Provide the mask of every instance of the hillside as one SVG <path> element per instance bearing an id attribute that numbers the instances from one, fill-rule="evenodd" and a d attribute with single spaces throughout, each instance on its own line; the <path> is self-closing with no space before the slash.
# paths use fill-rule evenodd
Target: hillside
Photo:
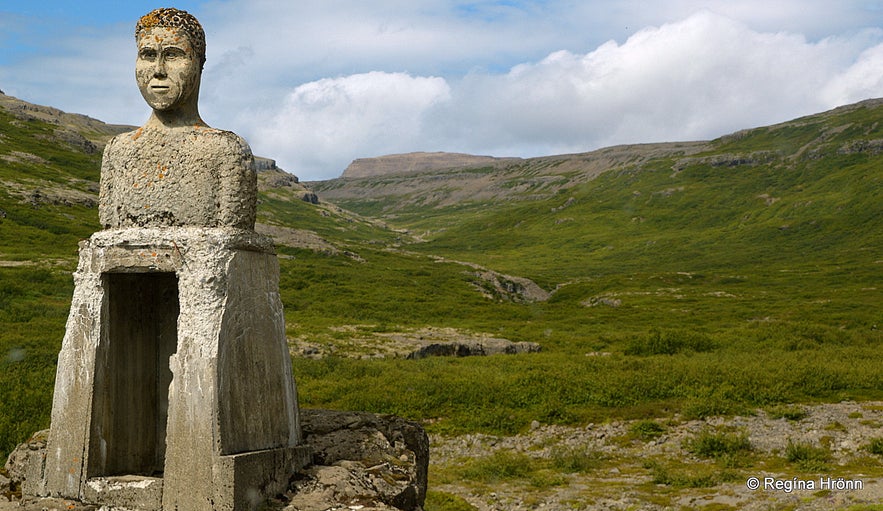
<path id="1" fill-rule="evenodd" d="M 711 141 L 614 147 L 583 154 L 526 159 L 476 168 L 436 169 L 305 184 L 262 159 L 258 229 L 276 238 L 287 327 L 301 405 L 391 413 L 423 421 L 434 435 L 511 435 L 533 427 L 584 426 L 618 419 L 675 426 L 684 421 L 783 409 L 790 403 L 883 399 L 883 369 L 879 363 L 883 294 L 883 101 L 872 100 L 772 126 L 746 130 Z M 118 128 L 62 122 L 0 107 L 0 456 L 33 431 L 47 427 L 56 360 L 70 301 L 78 241 L 97 229 L 96 195 L 101 144 Z M 542 351 L 501 357 L 390 359 L 391 344 L 439 338 L 539 343 Z M 642 495 L 659 505 L 674 505 L 695 467 L 661 457 L 630 466 L 629 478 L 649 481 Z M 726 469 L 734 478 L 766 470 L 789 477 L 803 473 L 799 465 L 780 460 Z M 495 483 L 476 478 L 466 490 L 484 496 Z M 518 478 L 506 482 L 523 495 L 542 490 Z M 883 473 L 883 460 L 866 456 L 859 466 Z M 696 480 L 706 492 L 715 492 L 722 479 Z M 851 467 L 831 464 L 830 475 L 849 477 Z M 454 462 L 431 478 L 458 471 Z M 629 432 L 614 442 L 634 442 Z"/>
<path id="2" fill-rule="evenodd" d="M 438 158 L 430 161 L 419 160 L 425 165 L 386 166 L 385 162 L 400 162 L 399 155 L 374 159 L 355 160 L 340 179 L 306 183 L 323 197 L 346 208 L 366 214 L 391 218 L 412 208 L 458 206 L 481 203 L 552 197 L 561 190 L 592 179 L 602 172 L 625 165 L 631 165 L 666 157 L 683 157 L 705 149 L 705 142 L 648 144 L 613 147 L 587 153 L 540 157 L 527 159 L 476 157 L 481 163 L 473 166 L 454 165 L 455 159 Z M 350 172 L 352 166 L 371 168 L 364 172 Z M 469 160 L 465 158 L 458 158 L 461 163 Z"/>
<path id="3" fill-rule="evenodd" d="M 498 158 L 487 156 L 480 156 L 458 153 L 437 152 L 431 153 L 421 152 L 391 155 L 369 158 L 361 158 L 354 160 L 344 171 L 341 178 L 368 178 L 391 174 L 403 174 L 433 170 L 453 169 L 470 167 L 497 166 L 519 160 L 521 158 Z"/>

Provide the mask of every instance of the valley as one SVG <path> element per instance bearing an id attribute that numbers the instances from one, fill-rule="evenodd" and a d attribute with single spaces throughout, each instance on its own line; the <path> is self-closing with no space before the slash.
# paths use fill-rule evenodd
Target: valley
<path id="1" fill-rule="evenodd" d="M 864 448 L 883 434 L 873 403 L 883 398 L 883 370 L 879 364 L 883 295 L 883 100 L 871 100 L 773 126 L 753 128 L 710 141 L 614 147 L 582 154 L 479 161 L 446 167 L 444 161 L 422 168 L 411 157 L 406 168 L 373 167 L 364 160 L 359 175 L 306 184 L 268 163 L 260 174 L 259 230 L 276 238 L 281 268 L 281 290 L 301 406 L 392 413 L 423 422 L 440 446 L 493 437 L 502 445 L 535 431 L 568 431 L 615 423 L 618 436 L 627 436 L 632 425 L 650 421 L 672 428 L 722 425 L 724 434 L 730 418 L 764 416 L 776 410 L 855 403 L 838 422 L 861 437 L 843 458 L 830 458 L 824 473 L 832 476 L 883 473 L 883 457 Z M 97 183 L 102 143 L 121 128 L 0 97 L 0 366 L 0 453 L 4 456 L 33 432 L 47 427 L 56 360 L 70 303 L 78 242 L 97 230 Z M 431 357 L 409 360 L 380 347 L 436 335 L 538 344 L 541 351 L 488 357 Z M 656 510 L 680 504 L 685 495 L 739 492 L 739 482 L 697 479 L 686 484 L 661 477 L 639 500 L 622 505 Z M 432 511 L 473 508 L 462 500 L 489 499 L 496 483 L 452 485 L 457 472 L 439 463 L 430 475 Z M 734 467 L 739 478 L 760 469 L 787 475 L 819 474 L 817 470 L 779 462 L 772 468 Z M 690 473 L 712 462 L 685 455 L 684 466 L 662 466 L 672 473 Z M 502 483 L 540 494 L 528 475 L 517 473 Z M 518 283 L 542 290 L 545 299 L 520 299 Z M 709 501 L 707 509 L 742 509 L 744 502 Z M 814 448 L 824 448 L 820 435 L 805 439 Z M 655 472 L 644 466 L 640 475 L 650 482 Z M 847 425 L 849 412 L 868 416 Z M 555 477 L 546 489 L 571 484 Z M 617 468 L 607 457 L 600 470 Z M 762 457 L 782 457 L 768 449 Z"/>

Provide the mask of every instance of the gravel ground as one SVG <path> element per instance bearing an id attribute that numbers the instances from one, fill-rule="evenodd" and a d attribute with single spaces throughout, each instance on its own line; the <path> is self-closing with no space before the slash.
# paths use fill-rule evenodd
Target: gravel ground
<path id="1" fill-rule="evenodd" d="M 643 441 L 628 433 L 634 422 L 620 421 L 577 428 L 534 424 L 529 433 L 508 437 L 473 434 L 454 437 L 431 436 L 431 465 L 438 470 L 450 472 L 470 459 L 486 456 L 498 450 L 508 450 L 548 459 L 555 448 L 584 446 L 603 456 L 600 467 L 587 473 L 568 475 L 566 484 L 540 489 L 532 488 L 528 483 L 487 485 L 452 482 L 450 476 L 439 477 L 447 484 L 434 484 L 431 470 L 430 489 L 458 495 L 481 511 L 562 510 L 627 510 L 710 509 L 766 510 L 775 509 L 814 510 L 846 509 L 853 505 L 883 503 L 883 460 L 864 449 L 871 439 L 883 437 L 883 402 L 845 403 L 787 407 L 805 415 L 799 419 L 774 418 L 760 409 L 754 416 L 684 421 L 658 421 L 666 426 L 664 434 L 650 441 Z M 738 477 L 732 481 L 707 488 L 677 488 L 652 483 L 652 472 L 643 465 L 649 460 L 657 460 L 661 463 L 688 463 L 695 467 L 704 464 L 713 472 L 717 466 L 713 461 L 699 459 L 684 449 L 684 441 L 707 429 L 746 433 L 751 444 L 753 463 L 749 467 L 732 470 Z M 792 442 L 828 447 L 832 457 L 825 472 L 802 472 L 782 458 L 790 438 Z M 751 477 L 756 477 L 761 488 L 751 489 Z M 807 489 L 784 490 L 789 483 L 794 488 L 802 483 Z M 829 491 L 823 491 L 829 477 L 834 487 Z M 838 489 L 837 485 L 857 487 L 860 483 L 861 489 Z M 767 478 L 772 486 L 765 488 Z"/>

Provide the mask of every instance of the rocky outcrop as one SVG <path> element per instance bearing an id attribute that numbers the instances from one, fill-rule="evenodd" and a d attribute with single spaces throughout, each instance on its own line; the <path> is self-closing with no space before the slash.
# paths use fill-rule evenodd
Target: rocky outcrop
<path id="1" fill-rule="evenodd" d="M 407 355 L 407 359 L 419 359 L 434 356 L 454 356 L 458 357 L 471 356 L 487 356 L 503 354 L 535 353 L 541 351 L 540 345 L 532 342 L 513 342 L 505 339 L 489 338 L 459 342 L 454 341 L 444 342 L 429 342 Z"/>
<path id="2" fill-rule="evenodd" d="M 486 297 L 497 300 L 518 303 L 542 302 L 548 300 L 551 295 L 534 282 L 527 278 L 507 275 L 483 268 L 478 268 L 470 274 L 476 278 L 475 284 Z"/>
<path id="3" fill-rule="evenodd" d="M 429 459 L 429 440 L 423 428 L 415 422 L 393 416 L 359 412 L 320 410 L 299 410 L 305 443 L 312 449 L 312 464 L 293 474 L 289 491 L 268 503 L 267 509 L 282 509 L 286 511 L 322 511 L 342 509 L 421 511 L 426 494 Z M 20 488 L 28 481 L 28 459 L 32 456 L 41 457 L 46 449 L 47 430 L 38 433 L 12 452 L 5 466 L 8 477 L 0 477 L 0 495 L 13 500 L 8 507 L 22 511 L 57 509 L 83 511 L 96 508 L 72 500 L 48 499 L 21 500 Z M 6 511 L 7 507 L 0 497 L 0 511 Z"/>
<path id="4" fill-rule="evenodd" d="M 396 509 L 404 511 L 421 511 L 426 494 L 429 459 L 429 440 L 423 428 L 416 423 L 398 417 L 360 412 L 347 412 L 323 410 L 301 410 L 301 416 L 305 441 L 313 449 L 313 464 L 297 473 L 293 480 L 286 511 L 323 511 L 336 508 L 331 504 L 346 506 L 365 506 L 359 509 Z"/>
<path id="5" fill-rule="evenodd" d="M 540 352 L 541 345 L 531 342 L 516 342 L 485 333 L 468 331 L 451 328 L 427 327 L 415 330 L 406 330 L 394 332 L 367 332 L 355 326 L 338 327 L 339 332 L 347 332 L 348 342 L 337 340 L 333 343 L 318 342 L 313 338 L 300 338 L 292 340 L 296 351 L 302 356 L 316 359 L 330 356 L 367 359 L 390 358 L 419 359 L 434 356 L 450 356 L 455 357 L 504 355 Z"/>

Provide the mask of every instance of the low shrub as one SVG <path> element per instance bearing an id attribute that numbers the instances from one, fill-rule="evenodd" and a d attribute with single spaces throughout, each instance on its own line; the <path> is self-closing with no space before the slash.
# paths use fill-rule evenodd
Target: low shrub
<path id="1" fill-rule="evenodd" d="M 776 406 L 778 407 L 773 407 L 767 410 L 768 416 L 773 419 L 779 419 L 783 418 L 792 421 L 797 421 L 807 417 L 808 413 L 804 409 L 794 406 Z"/>
<path id="2" fill-rule="evenodd" d="M 665 426 L 662 425 L 655 421 L 649 420 L 643 420 L 632 424 L 629 429 L 631 435 L 645 441 L 649 441 L 660 437 L 666 430 Z"/>
<path id="3" fill-rule="evenodd" d="M 785 452 L 785 459 L 789 462 L 795 464 L 799 468 L 803 470 L 812 472 L 825 471 L 828 469 L 827 464 L 831 458 L 829 450 L 822 447 L 818 447 L 809 443 L 801 442 L 794 442 L 789 439 Z"/>
<path id="4" fill-rule="evenodd" d="M 604 458 L 602 454 L 592 450 L 588 446 L 572 447 L 562 447 L 553 448 L 551 459 L 551 467 L 559 471 L 566 473 L 586 473 L 596 469 L 600 466 Z"/>
<path id="5" fill-rule="evenodd" d="M 725 482 L 730 482 L 738 479 L 738 475 L 729 471 L 721 471 L 717 467 L 699 466 L 676 468 L 665 466 L 655 461 L 650 461 L 643 466 L 651 471 L 653 484 L 671 486 L 675 488 L 710 488 Z"/>
<path id="6" fill-rule="evenodd" d="M 684 448 L 689 452 L 699 457 L 715 459 L 733 458 L 739 456 L 744 456 L 752 451 L 752 446 L 746 433 L 738 433 L 717 432 L 709 430 L 704 430 L 692 438 L 688 439 L 684 442 Z"/>
<path id="7" fill-rule="evenodd" d="M 865 450 L 872 454 L 883 456 L 883 438 L 879 437 L 875 437 L 870 439 L 869 443 L 864 446 Z"/>
<path id="8" fill-rule="evenodd" d="M 653 355 L 673 355 L 684 352 L 712 352 L 716 347 L 716 343 L 708 336 L 699 332 L 687 331 L 662 331 L 654 328 L 648 335 L 634 338 L 629 342 L 624 351 L 626 355 L 648 356 Z"/>
<path id="9" fill-rule="evenodd" d="M 476 508 L 460 497 L 448 493 L 428 490 L 424 506 L 425 511 L 478 511 Z"/>

